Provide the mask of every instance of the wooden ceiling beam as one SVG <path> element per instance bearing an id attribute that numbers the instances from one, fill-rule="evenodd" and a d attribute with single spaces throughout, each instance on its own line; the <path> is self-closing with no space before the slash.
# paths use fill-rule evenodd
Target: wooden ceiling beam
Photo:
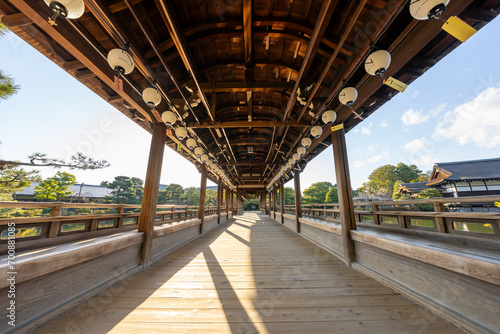
<path id="1" fill-rule="evenodd" d="M 286 84 L 279 82 L 218 82 L 214 83 L 202 82 L 198 85 L 203 93 L 215 93 L 220 92 L 229 93 L 234 93 L 251 91 L 256 92 L 263 92 L 267 93 L 272 92 L 277 92 L 290 90 L 291 86 L 290 84 Z"/>
<path id="2" fill-rule="evenodd" d="M 241 128 L 250 127 L 254 128 L 281 127 L 307 127 L 311 125 L 308 123 L 304 123 L 275 121 L 270 121 L 254 120 L 253 122 L 243 121 L 238 121 L 216 122 L 194 123 L 186 123 L 186 127 L 195 129 L 198 128 Z"/>
<path id="3" fill-rule="evenodd" d="M 197 68 L 182 29 L 178 21 L 174 10 L 170 2 L 167 1 L 155 0 L 157 6 L 167 27 L 175 45 L 187 70 L 190 74 L 198 90 L 201 91 L 200 82 L 201 82 Z M 205 94 L 201 93 L 200 97 L 210 119 L 214 122 L 214 119 L 210 110 L 210 105 Z"/>
<path id="4" fill-rule="evenodd" d="M 27 25 L 33 24 L 33 21 L 27 17 L 24 13 L 15 13 L 17 14 L 6 15 L 2 17 L 0 17 L 0 21 L 4 26 L 8 28 L 19 27 Z"/>
<path id="5" fill-rule="evenodd" d="M 249 68 L 252 67 L 253 60 L 252 43 L 252 0 L 243 0 L 243 25 L 244 47 L 244 57 L 245 67 Z"/>
<path id="6" fill-rule="evenodd" d="M 297 92 L 302 79 L 308 72 L 318 50 L 328 25 L 329 25 L 331 18 L 336 7 L 338 0 L 328 0 L 324 1 L 318 17 L 316 23 L 314 30 L 310 39 L 309 44 L 294 86 L 292 90 L 285 110 L 284 116 L 285 120 L 291 113 L 296 103 Z"/>
<path id="7" fill-rule="evenodd" d="M 114 75 L 104 55 L 97 50 L 85 40 L 81 38 L 79 32 L 75 27 L 70 20 L 59 20 L 57 29 L 49 24 L 46 19 L 45 15 L 38 14 L 48 12 L 45 8 L 40 8 L 43 4 L 36 2 L 31 3 L 31 5 L 24 1 L 20 0 L 9 1 L 26 15 L 32 21 L 42 30 L 61 46 L 70 54 L 88 68 L 105 84 L 112 89 L 114 88 Z M 123 91 L 118 93 L 130 105 L 141 113 L 144 118 L 151 122 L 153 121 L 144 102 L 137 102 L 131 96 L 136 95 L 134 88 L 127 84 L 123 84 Z"/>
<path id="8" fill-rule="evenodd" d="M 264 28 L 264 30 L 252 31 L 252 34 L 261 38 L 265 37 L 266 32 L 274 33 L 283 33 L 282 38 L 288 38 L 285 36 L 301 36 L 293 31 L 289 35 L 286 30 L 296 30 L 306 35 L 312 36 L 314 27 L 307 22 L 285 18 L 268 18 L 254 17 L 252 27 Z M 218 20 L 212 21 L 207 21 L 184 29 L 184 34 L 187 39 L 196 34 L 211 31 L 215 34 L 215 30 L 223 31 L 231 35 L 221 35 L 220 38 L 240 37 L 244 37 L 243 20 L 227 18 L 222 22 Z M 173 39 L 169 39 L 157 44 L 162 53 L 175 46 Z M 332 49 L 338 49 L 338 42 L 332 38 L 324 36 L 321 42 L 326 46 Z M 340 53 L 349 57 L 353 55 L 354 46 L 350 45 L 344 43 L 344 47 L 341 48 Z M 143 52 L 145 58 L 149 58 L 155 56 L 154 50 L 150 49 Z M 189 42 L 190 46 L 192 42 L 198 43 L 197 38 Z M 302 41 L 309 43 L 308 40 L 303 38 Z M 234 29 L 232 32 L 228 32 L 229 28 Z M 275 35 L 270 35 L 273 38 L 280 36 Z M 327 53 L 331 50 L 323 50 Z M 277 27 L 278 30 L 272 29 Z"/>

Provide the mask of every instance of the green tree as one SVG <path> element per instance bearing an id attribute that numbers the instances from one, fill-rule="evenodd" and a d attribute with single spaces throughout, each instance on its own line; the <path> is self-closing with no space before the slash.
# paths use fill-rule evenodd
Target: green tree
<path id="1" fill-rule="evenodd" d="M 0 169 L 0 194 L 6 194 L 11 195 L 22 190 L 23 189 L 30 186 L 32 182 L 40 181 L 39 171 L 36 170 L 28 171 L 22 168 L 11 165 L 7 165 Z"/>
<path id="2" fill-rule="evenodd" d="M 123 176 L 116 176 L 114 181 L 107 184 L 107 186 L 111 191 L 111 196 L 106 196 L 105 200 L 112 201 L 113 203 L 134 204 L 140 204 L 142 200 L 143 192 L 143 182 L 140 178 Z"/>
<path id="3" fill-rule="evenodd" d="M 217 191 L 212 189 L 208 189 L 206 192 L 206 205 L 209 206 L 213 206 L 217 204 Z"/>
<path id="4" fill-rule="evenodd" d="M 35 198 L 44 201 L 59 201 L 64 198 L 68 197 L 73 193 L 69 190 L 71 185 L 75 184 L 76 180 L 75 176 L 71 174 L 64 172 L 57 172 L 55 176 L 44 180 L 39 183 L 39 186 L 35 187 L 34 192 Z"/>
<path id="5" fill-rule="evenodd" d="M 328 192 L 325 199 L 325 203 L 337 203 L 339 202 L 338 197 L 338 190 L 335 184 Z"/>
<path id="6" fill-rule="evenodd" d="M 394 183 L 399 180 L 403 183 L 408 183 L 417 179 L 422 172 L 414 165 L 407 165 L 403 163 L 399 163 L 397 166 L 389 165 L 385 165 L 378 168 L 373 171 L 368 178 L 368 182 L 363 184 L 362 191 L 388 198 L 392 197 L 394 190 Z"/>
<path id="7" fill-rule="evenodd" d="M 399 193 L 399 190 L 401 183 L 405 183 L 399 180 L 394 183 L 392 198 L 394 200 L 405 200 L 409 199 L 409 196 L 407 194 L 403 194 Z"/>
<path id="8" fill-rule="evenodd" d="M 293 189 L 290 187 L 285 187 L 284 190 L 284 197 L 285 205 L 294 205 L 295 203 L 295 194 L 294 189 Z"/>
<path id="9" fill-rule="evenodd" d="M 438 189 L 433 188 L 429 188 L 424 190 L 419 193 L 417 198 L 420 199 L 424 199 L 437 198 L 442 197 L 442 193 L 437 190 Z M 434 205 L 432 204 L 420 204 L 419 207 L 421 211 L 433 211 L 434 209 Z"/>
<path id="10" fill-rule="evenodd" d="M 0 70 L 0 100 L 4 100 L 10 97 L 18 92 L 20 88 L 19 85 L 16 85 L 13 79 L 7 75 L 4 71 Z M 8 30 L 4 25 L 0 23 L 0 37 L 4 36 Z"/>
<path id="11" fill-rule="evenodd" d="M 200 197 L 200 192 L 194 187 L 190 187 L 185 189 L 184 198 L 185 198 L 188 205 L 199 205 Z"/>
<path id="12" fill-rule="evenodd" d="M 172 183 L 171 183 L 162 191 L 160 191 L 159 196 L 159 203 L 166 204 L 180 204 L 181 201 L 184 197 L 184 190 L 182 186 L 178 184 Z"/>
<path id="13" fill-rule="evenodd" d="M 304 199 L 303 197 L 303 202 L 307 204 L 317 204 L 325 202 L 326 196 L 330 189 L 334 187 L 330 182 L 322 181 L 324 182 L 320 182 L 314 183 L 308 188 L 303 191 Z"/>
<path id="14" fill-rule="evenodd" d="M 418 177 L 414 180 L 410 182 L 425 182 L 429 181 L 430 177 L 431 177 L 432 171 L 429 171 L 419 174 Z"/>

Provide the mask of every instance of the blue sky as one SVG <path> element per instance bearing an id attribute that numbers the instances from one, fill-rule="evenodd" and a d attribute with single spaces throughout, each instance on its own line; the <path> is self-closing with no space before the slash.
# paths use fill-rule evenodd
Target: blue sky
<path id="1" fill-rule="evenodd" d="M 434 162 L 456 161 L 500 157 L 500 48 L 498 41 L 500 20 L 496 19 L 459 47 L 410 85 L 406 91 L 392 99 L 347 135 L 350 169 L 353 188 L 360 187 L 374 169 L 384 164 L 413 163 L 423 170 L 431 170 Z M 12 76 L 21 87 L 20 92 L 8 100 L 0 102 L 0 157 L 10 160 L 22 160 L 34 152 L 44 152 L 51 156 L 65 159 L 79 151 L 98 159 L 107 159 L 112 167 L 95 171 L 68 171 L 76 175 L 78 183 L 97 184 L 118 175 L 134 176 L 144 179 L 150 143 L 150 135 L 68 74 L 10 32 L 0 40 L 0 68 Z M 185 186 L 199 186 L 199 175 L 195 167 L 173 151 L 166 148 L 161 183 L 166 184 L 174 182 Z M 309 164 L 301 176 L 302 190 L 319 181 L 335 182 L 331 146 Z M 57 170 L 42 167 L 42 177 L 52 176 Z M 293 181 L 286 185 L 293 188 Z"/>

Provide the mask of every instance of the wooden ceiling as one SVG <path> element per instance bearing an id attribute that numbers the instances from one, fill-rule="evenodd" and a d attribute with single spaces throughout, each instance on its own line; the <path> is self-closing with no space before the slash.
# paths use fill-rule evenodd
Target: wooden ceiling
<path id="1" fill-rule="evenodd" d="M 176 110 L 183 119 L 174 126 L 183 124 L 189 128 L 189 132 L 225 171 L 235 185 L 250 191 L 264 187 L 297 148 L 301 139 L 308 134 L 313 124 L 323 125 L 320 119 L 322 112 L 328 108 L 338 111 L 337 123 L 343 123 L 347 132 L 361 121 L 338 102 L 337 95 L 345 82 L 358 89 L 359 96 L 353 108 L 365 118 L 394 96 L 398 92 L 382 84 L 382 79 L 367 75 L 364 69 L 364 61 L 372 45 L 390 52 L 393 60 L 386 74 L 409 84 L 461 43 L 443 31 L 439 21 L 417 21 L 410 17 L 407 0 L 320 1 L 316 0 L 123 0 L 85 0 L 86 12 L 77 20 L 58 19 L 55 28 L 46 22 L 51 10 L 42 1 L 0 0 L 0 14 L 5 25 L 150 133 L 157 119 L 141 98 L 141 91 L 155 82 L 164 96 L 158 112 L 169 109 Z M 499 0 L 452 0 L 444 14 L 445 19 L 455 14 L 478 30 L 496 16 L 499 10 Z M 128 44 L 136 65 L 133 72 L 125 77 L 123 92 L 114 91 L 113 73 L 106 60 L 109 50 Z M 301 169 L 330 144 L 330 128 L 325 126 L 322 136 L 313 143 L 299 163 Z M 195 164 L 200 164 L 183 142 L 170 131 L 165 143 L 173 148 L 180 142 L 182 146 L 181 154 Z M 297 96 L 307 101 L 303 106 L 298 101 Z M 248 153 L 248 146 L 253 146 L 253 153 Z M 215 181 L 216 176 L 210 173 L 210 178 Z"/>

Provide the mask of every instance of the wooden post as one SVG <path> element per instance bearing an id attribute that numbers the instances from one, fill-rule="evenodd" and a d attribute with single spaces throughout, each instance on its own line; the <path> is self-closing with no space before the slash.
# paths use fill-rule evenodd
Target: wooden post
<path id="1" fill-rule="evenodd" d="M 277 187 L 275 186 L 273 186 L 273 219 L 276 219 L 277 201 Z"/>
<path id="2" fill-rule="evenodd" d="M 268 193 L 268 198 L 269 206 L 268 213 L 269 217 L 271 217 L 272 203 L 272 191 L 271 191 L 269 192 Z"/>
<path id="3" fill-rule="evenodd" d="M 345 261 L 348 265 L 355 261 L 354 243 L 351 238 L 350 231 L 356 229 L 356 223 L 355 219 L 353 201 L 347 152 L 344 128 L 333 132 L 332 131 L 331 137 L 334 156 L 334 162 L 337 182 L 339 202 L 340 216 L 342 228 L 342 236 Z"/>
<path id="4" fill-rule="evenodd" d="M 446 233 L 446 227 L 444 221 L 445 220 L 441 217 L 435 217 L 435 224 L 438 231 L 438 232 L 442 233 Z M 443 212 L 443 209 L 441 203 L 437 202 L 434 202 L 434 208 L 435 212 Z"/>
<path id="5" fill-rule="evenodd" d="M 238 194 L 237 192 L 235 198 L 236 204 L 235 202 L 236 206 L 236 214 L 239 214 L 240 207 L 240 203 Z"/>
<path id="6" fill-rule="evenodd" d="M 199 208 L 198 217 L 201 221 L 200 226 L 200 234 L 204 233 L 203 232 L 203 226 L 205 214 L 206 189 L 207 177 L 207 171 L 206 166 L 202 164 L 201 167 L 201 176 L 200 191 L 200 195 Z"/>
<path id="7" fill-rule="evenodd" d="M 280 184 L 280 190 L 279 188 L 280 196 L 281 216 L 281 224 L 285 223 L 284 222 L 285 207 L 284 194 L 284 184 L 283 180 Z"/>
<path id="8" fill-rule="evenodd" d="M 302 216 L 301 198 L 300 179 L 300 175 L 299 171 L 295 171 L 294 174 L 295 199 L 295 207 L 296 225 L 296 229 L 297 233 L 300 233 L 300 224 L 299 220 Z"/>
<path id="9" fill-rule="evenodd" d="M 140 255 L 139 263 L 145 266 L 149 265 L 151 258 L 151 251 L 152 245 L 157 202 L 163 157 L 165 145 L 166 127 L 162 122 L 154 125 L 149 157 L 146 174 L 144 190 L 138 227 L 138 232 L 144 232 L 144 239 Z"/>
<path id="10" fill-rule="evenodd" d="M 229 219 L 229 191 L 230 191 L 228 186 L 226 189 L 225 199 L 226 213 L 226 219 Z"/>
<path id="11" fill-rule="evenodd" d="M 232 190 L 230 193 L 230 198 L 231 212 L 231 216 L 234 217 L 234 193 Z"/>
<path id="12" fill-rule="evenodd" d="M 217 223 L 220 224 L 221 213 L 222 197 L 223 193 L 222 195 L 223 188 L 222 190 L 222 180 L 219 176 L 218 182 L 217 195 L 217 214 L 218 218 L 217 219 Z"/>

